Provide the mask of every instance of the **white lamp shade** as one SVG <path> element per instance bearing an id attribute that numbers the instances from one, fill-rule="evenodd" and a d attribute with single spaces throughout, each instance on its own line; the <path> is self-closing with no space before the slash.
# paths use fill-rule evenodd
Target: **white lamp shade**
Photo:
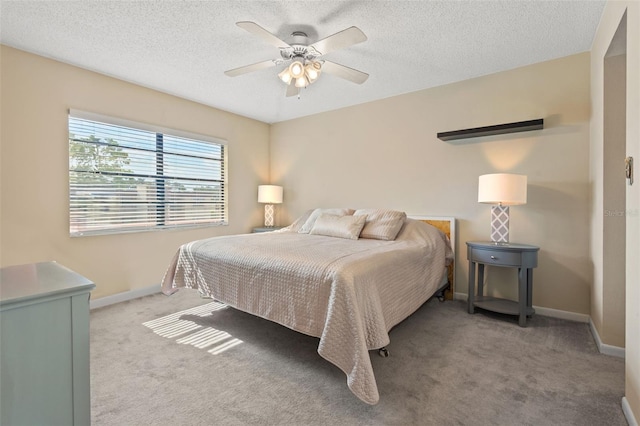
<path id="1" fill-rule="evenodd" d="M 259 185 L 258 190 L 258 203 L 279 204 L 283 202 L 283 187 L 274 185 Z"/>
<path id="2" fill-rule="evenodd" d="M 510 205 L 517 205 L 526 204 L 527 200 L 527 176 L 523 175 L 499 173 L 500 174 L 488 174 L 479 176 L 478 199 L 479 203 Z"/>

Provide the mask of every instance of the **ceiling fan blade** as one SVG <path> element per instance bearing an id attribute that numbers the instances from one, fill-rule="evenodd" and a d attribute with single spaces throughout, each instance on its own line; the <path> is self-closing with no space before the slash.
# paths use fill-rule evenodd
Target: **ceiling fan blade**
<path id="1" fill-rule="evenodd" d="M 258 36 L 268 43 L 276 47 L 281 48 L 290 48 L 291 46 L 274 35 L 259 25 L 253 22 L 249 21 L 240 21 L 235 24 L 240 27 L 253 34 Z"/>
<path id="2" fill-rule="evenodd" d="M 286 93 L 286 97 L 288 97 L 297 96 L 299 93 L 299 88 L 294 85 L 296 84 L 289 84 L 287 87 Z"/>
<path id="3" fill-rule="evenodd" d="M 316 50 L 321 55 L 359 43 L 366 41 L 368 37 L 358 28 L 353 26 L 329 36 L 314 43 L 309 46 Z"/>
<path id="4" fill-rule="evenodd" d="M 268 60 L 262 62 L 256 63 L 225 71 L 225 75 L 233 77 L 245 74 L 251 72 L 271 67 L 276 65 L 276 62 L 273 60 Z"/>
<path id="5" fill-rule="evenodd" d="M 369 74 L 363 72 L 337 63 L 325 60 L 322 66 L 322 71 L 342 78 L 353 82 L 359 84 L 363 83 L 369 78 Z"/>

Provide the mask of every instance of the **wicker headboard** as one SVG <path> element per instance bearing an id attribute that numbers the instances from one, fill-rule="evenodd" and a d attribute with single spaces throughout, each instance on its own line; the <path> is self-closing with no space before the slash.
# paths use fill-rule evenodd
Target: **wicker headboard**
<path id="1" fill-rule="evenodd" d="M 441 217 L 417 215 L 408 215 L 409 218 L 419 220 L 429 224 L 439 229 L 448 236 L 451 242 L 451 246 L 454 253 L 454 261 L 448 267 L 448 278 L 450 286 L 445 295 L 445 299 L 453 299 L 455 278 L 455 260 L 456 238 L 455 217 Z"/>

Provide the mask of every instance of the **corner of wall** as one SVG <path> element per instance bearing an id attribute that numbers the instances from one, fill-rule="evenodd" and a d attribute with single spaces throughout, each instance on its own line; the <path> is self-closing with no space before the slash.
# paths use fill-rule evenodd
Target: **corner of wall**
<path id="1" fill-rule="evenodd" d="M 597 330 L 591 318 L 589 318 L 589 324 L 592 336 L 593 336 L 598 349 L 600 353 L 621 358 L 625 358 L 625 348 L 623 348 L 606 344 L 603 343 Z"/>

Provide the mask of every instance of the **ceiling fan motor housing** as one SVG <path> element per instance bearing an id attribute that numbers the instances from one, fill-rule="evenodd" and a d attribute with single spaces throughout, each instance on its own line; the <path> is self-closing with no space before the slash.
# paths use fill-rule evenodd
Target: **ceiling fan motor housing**
<path id="1" fill-rule="evenodd" d="M 307 34 L 301 31 L 296 31 L 291 34 L 292 42 L 289 47 L 280 49 L 281 57 L 285 60 L 301 60 L 301 62 L 311 61 L 321 55 L 316 50 L 309 46 Z"/>

